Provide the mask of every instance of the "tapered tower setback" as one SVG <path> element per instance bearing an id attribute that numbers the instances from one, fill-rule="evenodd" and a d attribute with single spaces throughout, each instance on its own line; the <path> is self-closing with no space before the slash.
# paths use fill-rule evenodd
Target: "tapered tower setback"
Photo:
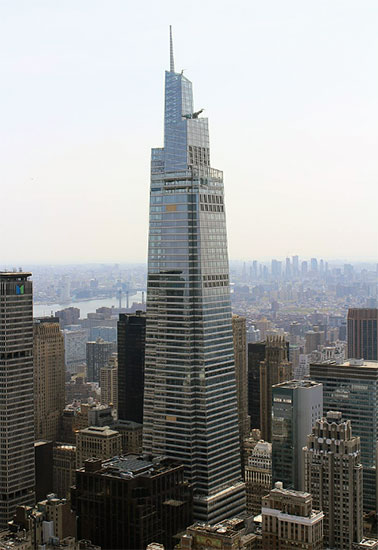
<path id="1" fill-rule="evenodd" d="M 174 71 L 172 45 L 170 69 L 165 76 L 165 125 L 164 148 L 152 149 L 148 273 L 144 408 L 144 451 L 180 459 L 185 466 L 186 475 L 193 485 L 195 519 L 214 523 L 243 511 L 245 506 L 244 485 L 241 480 L 239 440 L 227 245 L 222 172 L 210 167 L 208 121 L 193 109 L 192 84 L 184 75 Z"/>

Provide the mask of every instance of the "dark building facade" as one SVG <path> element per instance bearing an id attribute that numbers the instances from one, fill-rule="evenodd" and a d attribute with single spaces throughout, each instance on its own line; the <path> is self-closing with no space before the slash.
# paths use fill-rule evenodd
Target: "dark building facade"
<path id="1" fill-rule="evenodd" d="M 351 358 L 378 361 L 378 309 L 374 308 L 354 308 L 348 310 L 347 323 L 347 331 L 348 357 Z"/>
<path id="2" fill-rule="evenodd" d="M 72 504 L 78 518 L 78 538 L 90 540 L 105 550 L 128 550 L 145 549 L 150 542 L 158 542 L 164 545 L 167 550 L 172 550 L 174 546 L 173 536 L 182 531 L 192 522 L 192 492 L 190 486 L 184 479 L 184 467 L 175 460 L 164 458 L 153 458 L 149 455 L 127 455 L 104 461 L 92 459 L 85 462 L 85 466 L 76 472 L 76 486 L 72 492 Z"/>
<path id="3" fill-rule="evenodd" d="M 116 349 L 115 343 L 105 341 L 101 338 L 97 338 L 97 340 L 93 342 L 86 342 L 86 349 L 87 375 L 87 380 L 93 382 L 100 382 L 100 369 L 106 366 L 112 354 Z"/>
<path id="4" fill-rule="evenodd" d="M 117 328 L 118 336 L 118 418 L 121 420 L 130 420 L 142 424 L 143 419 L 144 377 L 145 349 L 146 331 L 146 316 L 144 312 L 137 310 L 135 314 L 120 314 Z"/>
<path id="5" fill-rule="evenodd" d="M 266 342 L 259 342 L 257 343 L 248 343 L 248 413 L 250 417 L 251 427 L 253 429 L 260 429 L 260 364 L 265 358 L 265 352 Z"/>
<path id="6" fill-rule="evenodd" d="M 35 452 L 35 476 L 36 480 L 35 495 L 35 499 L 37 502 L 45 498 L 48 494 L 53 492 L 53 441 L 40 440 L 35 442 L 34 446 Z"/>

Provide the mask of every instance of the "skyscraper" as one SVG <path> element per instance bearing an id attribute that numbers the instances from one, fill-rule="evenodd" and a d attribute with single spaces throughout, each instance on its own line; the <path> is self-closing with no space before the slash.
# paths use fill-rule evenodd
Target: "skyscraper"
<path id="1" fill-rule="evenodd" d="M 117 328 L 118 334 L 118 418 L 122 420 L 127 420 L 139 423 L 143 423 L 143 402 L 144 384 L 145 352 L 146 326 L 146 315 L 143 311 L 138 311 L 134 314 L 120 314 Z"/>
<path id="2" fill-rule="evenodd" d="M 115 352 L 115 344 L 111 342 L 106 342 L 101 338 L 97 338 L 97 340 L 93 342 L 87 342 L 86 345 L 87 377 L 87 380 L 93 382 L 100 382 L 100 372 L 101 368 L 105 366 L 108 362 L 113 352 Z"/>
<path id="3" fill-rule="evenodd" d="M 348 357 L 358 359 L 362 358 L 368 360 L 378 361 L 378 309 L 372 308 L 353 308 L 348 310 L 347 323 Z"/>
<path id="4" fill-rule="evenodd" d="M 64 349 L 64 340 L 57 317 L 47 317 L 34 320 L 34 409 L 35 439 L 57 440 L 59 435 L 60 422 L 65 404 L 65 372 Z"/>
<path id="5" fill-rule="evenodd" d="M 300 381 L 293 380 L 273 386 L 272 391 L 273 402 L 272 412 L 272 482 L 284 480 L 288 489 L 303 490 L 304 484 L 302 448 L 307 444 L 307 437 L 316 421 L 323 413 L 323 389 L 321 384 L 307 380 Z"/>
<path id="6" fill-rule="evenodd" d="M 191 82 L 181 73 L 175 73 L 171 39 L 171 64 L 165 76 L 165 121 L 164 148 L 152 149 L 146 341 L 144 410 L 144 449 L 148 452 L 176 458 L 184 463 L 186 475 L 193 485 L 195 519 L 215 523 L 245 510 L 245 491 L 241 476 L 238 423 L 226 229 L 222 172 L 210 167 L 208 120 L 200 117 L 201 111 L 194 112 Z"/>
<path id="7" fill-rule="evenodd" d="M 272 432 L 272 386 L 292 379 L 292 366 L 287 360 L 287 344 L 284 337 L 278 336 L 268 336 L 266 341 L 265 360 L 260 363 L 260 421 L 262 438 L 266 441 L 271 442 Z"/>
<path id="8" fill-rule="evenodd" d="M 251 514 L 255 516 L 261 513 L 262 501 L 262 497 L 269 493 L 272 486 L 272 447 L 271 443 L 260 440 L 248 453 L 245 468 L 246 496 L 246 501 L 247 513 Z"/>
<path id="9" fill-rule="evenodd" d="M 377 459 L 378 423 L 377 409 L 378 397 L 378 362 L 360 360 L 348 360 L 342 364 L 337 364 L 335 360 L 310 365 L 310 373 L 311 379 L 323 383 L 323 404 L 324 411 L 340 411 L 344 418 L 350 419 L 354 436 L 359 436 L 361 443 L 361 459 L 363 467 L 363 493 L 364 511 L 369 512 L 378 509 L 377 479 Z"/>
<path id="10" fill-rule="evenodd" d="M 0 273 L 0 410 L 1 441 L 0 452 L 0 527 L 6 528 L 18 505 L 34 505 L 35 468 L 34 447 L 34 414 L 33 391 L 33 314 L 31 273 L 17 272 Z"/>
<path id="11" fill-rule="evenodd" d="M 243 443 L 245 438 L 248 437 L 250 429 L 250 420 L 248 416 L 248 395 L 247 372 L 247 354 L 246 331 L 246 318 L 238 315 L 232 315 L 232 321 L 235 365 L 236 383 L 239 425 L 240 445 L 241 455 L 243 452 Z"/>
<path id="12" fill-rule="evenodd" d="M 118 411 L 118 361 L 117 354 L 113 353 L 108 362 L 108 365 L 100 369 L 100 376 L 101 398 L 101 404 L 108 405 L 112 405 Z"/>
<path id="13" fill-rule="evenodd" d="M 350 420 L 343 420 L 341 412 L 329 411 L 326 417 L 317 420 L 311 434 L 308 438 L 307 446 L 303 449 L 305 477 L 305 490 L 312 494 L 314 506 L 324 511 L 324 541 L 328 547 L 343 550 L 351 550 L 353 542 L 360 543 L 363 534 L 362 523 L 363 514 L 362 493 L 362 472 L 360 442 L 360 438 L 352 435 L 352 429 Z"/>
<path id="14" fill-rule="evenodd" d="M 260 429 L 260 364 L 265 358 L 265 354 L 266 342 L 257 342 L 255 343 L 248 343 L 248 413 L 250 417 L 250 427 L 253 429 L 257 428 Z"/>
<path id="15" fill-rule="evenodd" d="M 296 276 L 299 274 L 299 256 L 297 255 L 294 256 L 292 256 L 292 257 L 293 275 Z"/>

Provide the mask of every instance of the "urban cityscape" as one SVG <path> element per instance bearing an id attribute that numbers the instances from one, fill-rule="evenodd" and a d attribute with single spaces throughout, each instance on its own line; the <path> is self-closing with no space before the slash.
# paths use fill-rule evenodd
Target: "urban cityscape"
<path id="1" fill-rule="evenodd" d="M 5 258 L 0 267 L 0 550 L 292 550 L 378 550 L 378 245 L 370 254 L 377 260 L 329 255 L 294 253 L 263 257 L 253 253 L 253 241 L 262 227 L 247 235 L 243 259 L 229 258 L 227 205 L 232 192 L 220 166 L 214 168 L 206 110 L 195 106 L 192 81 L 176 62 L 173 29 L 169 27 L 164 88 L 163 143 L 151 149 L 149 203 L 148 248 L 145 261 L 128 261 L 121 253 L 119 262 L 33 262 L 13 265 Z M 47 230 L 69 231 L 69 214 L 65 220 L 57 220 Z"/>

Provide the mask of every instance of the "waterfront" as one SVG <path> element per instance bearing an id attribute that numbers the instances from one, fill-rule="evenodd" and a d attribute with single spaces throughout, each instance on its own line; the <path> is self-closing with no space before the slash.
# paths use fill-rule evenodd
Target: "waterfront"
<path id="1" fill-rule="evenodd" d="M 56 311 L 70 307 L 75 307 L 80 309 L 80 317 L 85 318 L 88 313 L 94 313 L 98 307 L 114 307 L 118 308 L 119 302 L 119 298 L 115 296 L 111 298 L 106 298 L 87 300 L 80 301 L 62 304 L 52 303 L 54 304 L 34 304 L 33 309 L 33 316 L 37 317 L 54 315 Z M 142 292 L 139 291 L 134 294 L 129 296 L 129 305 L 131 306 L 133 302 L 142 302 Z M 122 300 L 122 307 L 126 307 L 126 299 L 123 295 Z"/>

